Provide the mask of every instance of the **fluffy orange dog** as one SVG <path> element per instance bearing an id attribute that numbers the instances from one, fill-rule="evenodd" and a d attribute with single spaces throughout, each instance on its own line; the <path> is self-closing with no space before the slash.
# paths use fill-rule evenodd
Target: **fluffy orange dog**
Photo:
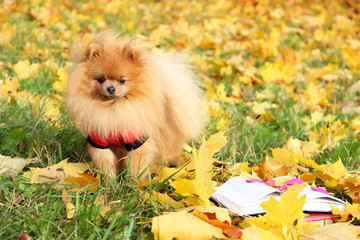
<path id="1" fill-rule="evenodd" d="M 77 64 L 70 76 L 66 94 L 66 105 L 74 124 L 88 140 L 88 150 L 94 164 L 102 172 L 114 177 L 130 165 L 130 176 L 137 177 L 144 172 L 140 178 L 144 179 L 147 175 L 146 167 L 150 166 L 156 169 L 163 161 L 167 165 L 176 165 L 184 143 L 198 136 L 202 129 L 204 117 L 204 108 L 200 89 L 190 67 L 182 63 L 173 56 L 155 55 L 134 46 L 133 41 L 120 41 L 114 32 L 105 32 L 100 34 L 87 46 L 86 50 L 74 47 L 72 54 L 74 59 Z"/>

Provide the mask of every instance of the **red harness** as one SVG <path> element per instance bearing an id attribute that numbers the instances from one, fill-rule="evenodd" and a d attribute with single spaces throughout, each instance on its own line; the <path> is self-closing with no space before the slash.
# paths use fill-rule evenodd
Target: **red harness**
<path id="1" fill-rule="evenodd" d="M 141 133 L 142 134 L 129 134 L 126 138 L 125 140 L 123 136 L 120 136 L 122 135 L 116 136 L 110 135 L 109 137 L 105 138 L 97 134 L 89 134 L 87 140 L 90 144 L 92 146 L 96 148 L 105 149 L 109 149 L 110 145 L 115 146 L 122 146 L 124 145 L 128 151 L 134 150 L 141 146 L 145 143 L 148 138 L 145 134 Z"/>

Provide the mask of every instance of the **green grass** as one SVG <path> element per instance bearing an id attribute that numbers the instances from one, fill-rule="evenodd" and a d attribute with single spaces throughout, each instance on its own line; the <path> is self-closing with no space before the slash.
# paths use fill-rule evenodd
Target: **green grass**
<path id="1" fill-rule="evenodd" d="M 143 1 L 114 5 L 100 4 L 94 6 L 86 1 L 79 1 L 65 8 L 64 0 L 40 1 L 38 6 L 29 1 L 13 7 L 4 16 L 4 22 L 16 27 L 16 33 L 10 42 L 11 48 L 0 43 L 0 84 L 10 77 L 16 76 L 13 65 L 22 60 L 44 64 L 36 77 L 20 81 L 21 85 L 19 91 L 24 90 L 40 96 L 44 100 L 56 92 L 52 87 L 52 82 L 57 76 L 55 72 L 69 62 L 67 49 L 76 39 L 89 32 L 94 33 L 107 28 L 112 28 L 129 37 L 141 34 L 148 36 L 162 24 L 174 26 L 177 20 L 183 16 L 192 24 L 203 26 L 204 19 L 218 18 L 222 21 L 223 16 L 234 17 L 232 24 L 221 25 L 220 30 L 200 30 L 190 37 L 174 31 L 162 37 L 155 45 L 161 49 L 182 51 L 187 48 L 189 54 L 201 56 L 205 64 L 199 67 L 199 71 L 213 81 L 215 86 L 220 82 L 225 84 L 228 95 L 231 96 L 231 86 L 244 74 L 231 65 L 232 72 L 221 75 L 221 67 L 229 65 L 227 61 L 234 56 L 241 55 L 243 59 L 242 65 L 248 62 L 258 70 L 253 74 L 261 79 L 259 69 L 267 62 L 275 62 L 278 56 L 270 56 L 262 57 L 260 53 L 253 54 L 248 49 L 226 44 L 245 42 L 252 44 L 251 37 L 246 35 L 247 29 L 259 39 L 258 35 L 271 33 L 272 27 L 281 26 L 269 21 L 265 23 L 257 14 L 245 13 L 241 18 L 228 9 L 217 11 L 219 5 L 217 1 L 192 1 L 185 9 L 181 2 Z M 165 182 L 139 190 L 124 172 L 114 183 L 101 180 L 98 190 L 93 192 L 86 189 L 81 193 L 71 192 L 72 203 L 76 206 L 76 213 L 73 219 L 67 219 L 65 203 L 62 199 L 62 191 L 53 189 L 55 182 L 39 184 L 31 184 L 21 174 L 14 176 L 0 174 L 0 239 L 15 239 L 25 232 L 36 239 L 152 239 L 151 224 L 136 224 L 173 209 L 166 206 L 161 206 L 153 200 L 147 201 L 140 196 L 148 192 L 151 196 L 152 190 L 171 191 L 171 187 Z M 252 167 L 263 161 L 267 155 L 271 156 L 271 148 L 282 147 L 290 137 L 302 140 L 308 140 L 308 130 L 301 118 L 311 114 L 307 108 L 299 106 L 293 97 L 307 88 L 309 83 L 305 80 L 294 83 L 294 89 L 292 95 L 287 92 L 288 85 L 264 84 L 251 84 L 244 86 L 245 92 L 242 100 L 236 104 L 221 103 L 221 107 L 228 112 L 230 122 L 226 129 L 226 134 L 229 142 L 215 157 L 219 160 L 232 163 L 248 161 Z M 7 100 L 0 91 L 0 154 L 28 158 L 39 158 L 40 162 L 26 166 L 24 172 L 31 167 L 44 167 L 57 163 L 66 158 L 71 162 L 86 162 L 90 161 L 86 148 L 86 140 L 73 126 L 63 104 L 60 109 L 61 115 L 55 122 L 43 117 L 43 105 L 36 107 L 25 104 L 19 99 Z M 330 49 L 327 43 L 315 42 L 311 37 L 312 31 L 303 34 L 288 32 L 282 36 L 277 49 L 293 49 L 297 51 L 321 50 L 321 57 L 305 59 L 298 72 L 304 74 L 310 69 L 324 67 L 331 63 L 339 67 L 344 73 L 343 79 L 333 83 L 338 87 L 330 93 L 329 101 L 353 100 L 359 97 L 359 93 L 347 94 L 347 89 L 360 78 L 359 72 L 354 71 L 348 76 L 345 70 L 350 71 L 347 61 L 342 59 L 342 49 Z M 360 143 L 351 133 L 348 138 L 340 141 L 338 145 L 317 155 L 314 159 L 318 164 L 332 164 L 340 158 L 348 169 L 360 169 Z M 266 90 L 272 92 L 276 97 L 271 101 L 280 107 L 269 111 L 276 119 L 269 123 L 263 122 L 248 124 L 245 120 L 246 116 L 256 120 L 246 103 L 254 100 L 255 93 Z M 100 216 L 101 207 L 95 205 L 95 200 L 100 194 L 104 196 L 106 202 L 119 201 L 115 208 L 105 217 Z M 48 3 L 52 10 L 56 9 L 63 18 L 54 22 L 41 20 L 49 9 Z M 335 112 L 324 110 L 326 114 L 334 114 L 337 119 L 353 121 L 355 114 L 342 114 L 341 109 Z M 214 36 L 215 41 L 222 37 L 225 41 L 211 45 L 202 45 L 197 42 L 202 36 L 206 33 L 205 39 Z M 216 132 L 216 125 L 219 119 L 211 118 L 204 134 L 208 137 Z M 244 22 L 243 29 L 235 34 L 235 23 Z M 318 130 L 328 122 L 321 121 L 309 130 Z M 48 56 L 39 55 L 37 48 L 49 50 Z M 286 23 L 295 28 L 302 28 L 301 22 Z M 43 63 L 48 60 L 56 65 L 53 69 Z M 34 44 L 36 49 L 26 50 L 26 44 Z M 329 82 L 317 80 L 324 88 Z M 7 28 L 1 25 L 0 31 L 6 32 Z M 177 44 L 177 40 L 183 40 L 185 45 Z M 72 12 L 78 13 L 77 17 L 72 16 Z M 312 42 L 314 46 L 309 46 L 307 42 Z"/>

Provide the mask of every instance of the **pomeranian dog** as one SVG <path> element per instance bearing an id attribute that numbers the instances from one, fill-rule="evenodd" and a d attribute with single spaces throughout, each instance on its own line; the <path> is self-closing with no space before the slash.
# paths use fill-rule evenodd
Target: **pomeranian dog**
<path id="1" fill-rule="evenodd" d="M 119 40 L 117 34 L 111 31 L 106 31 L 98 35 L 90 42 L 86 48 L 73 47 L 71 55 L 76 64 L 70 75 L 66 93 L 66 105 L 74 125 L 87 138 L 89 154 L 96 168 L 109 176 L 114 178 L 128 167 L 130 176 L 136 178 L 145 179 L 148 172 L 145 168 L 158 169 L 161 164 L 175 166 L 179 164 L 179 156 L 185 143 L 197 137 L 202 131 L 205 116 L 202 93 L 191 67 L 185 64 L 175 55 L 153 54 L 136 46 L 132 40 L 127 41 Z"/>

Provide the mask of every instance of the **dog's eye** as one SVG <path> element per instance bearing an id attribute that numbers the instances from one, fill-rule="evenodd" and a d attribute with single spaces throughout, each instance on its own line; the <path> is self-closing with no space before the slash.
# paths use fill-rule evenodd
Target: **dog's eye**
<path id="1" fill-rule="evenodd" d="M 122 78 L 119 80 L 118 81 L 121 85 L 125 84 L 125 81 L 127 81 L 123 78 Z"/>
<path id="2" fill-rule="evenodd" d="M 105 78 L 104 77 L 100 77 L 100 78 L 95 79 L 101 84 L 105 82 Z"/>

